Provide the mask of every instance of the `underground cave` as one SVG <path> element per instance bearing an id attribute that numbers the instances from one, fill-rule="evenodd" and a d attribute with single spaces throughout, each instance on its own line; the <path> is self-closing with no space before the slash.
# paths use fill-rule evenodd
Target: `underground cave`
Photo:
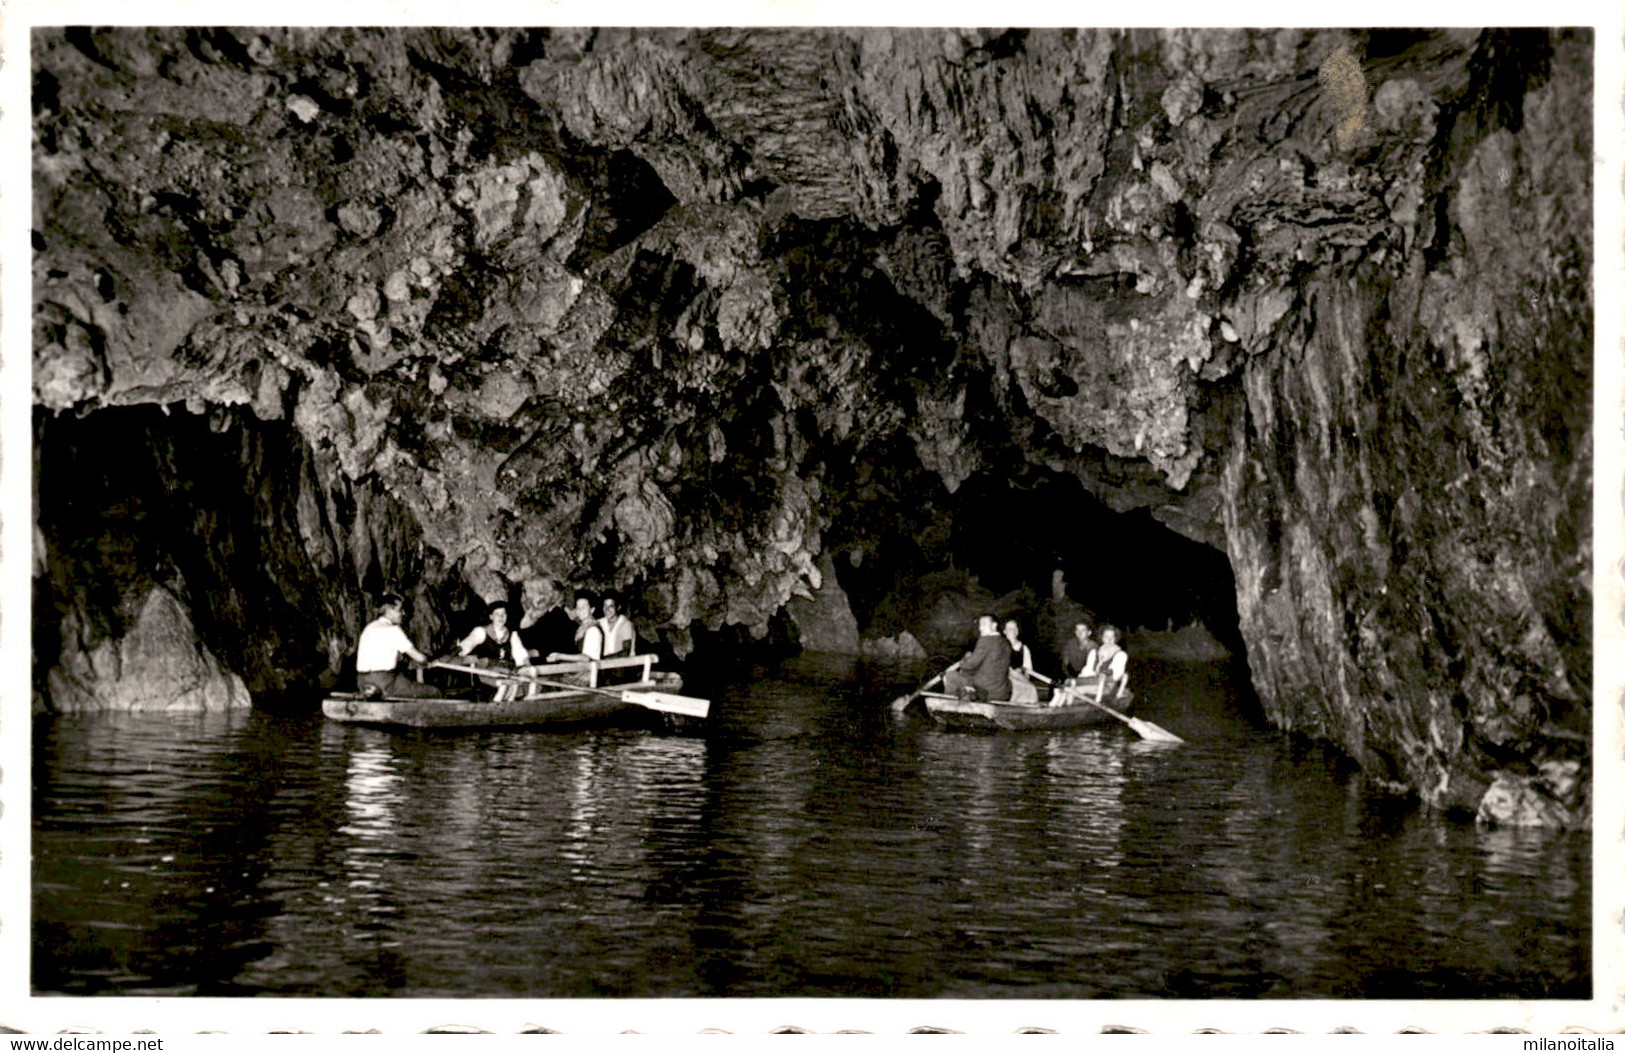
<path id="1" fill-rule="evenodd" d="M 281 601 L 191 557 L 196 583 L 165 552 L 91 582 L 41 558 L 36 694 L 45 709 L 131 695 L 90 658 L 163 587 L 154 615 L 213 642 L 194 662 L 255 692 L 338 674 L 366 592 L 384 581 L 417 594 L 425 631 L 499 594 L 545 612 L 577 586 L 623 590 L 679 653 L 714 635 L 762 639 L 791 602 L 846 572 L 861 606 L 905 628 L 877 588 L 938 568 L 1001 561 L 1102 505 L 1146 526 L 1110 534 L 1116 556 L 1071 583 L 1180 562 L 1119 551 L 1129 538 L 1171 532 L 1223 554 L 1234 591 L 1208 566 L 1169 596 L 1245 652 L 1261 707 L 1274 725 L 1327 741 L 1432 804 L 1476 811 L 1491 787 L 1540 799 L 1589 722 L 1589 184 L 1585 34 L 1488 30 L 1380 37 L 1025 33 L 646 31 L 290 35 L 82 28 L 35 33 L 35 389 L 42 470 L 51 475 L 53 419 L 162 406 L 239 429 L 288 472 L 226 521 L 200 508 L 190 546 L 220 530 L 313 581 L 293 625 L 269 623 Z M 990 532 L 965 516 L 1003 480 L 1024 524 Z M 1089 511 L 1044 513 L 1028 495 L 1068 480 Z M 1022 584 L 1044 596 L 1054 570 L 1035 552 Z M 1151 602 L 1117 582 L 1101 604 Z M 92 525 L 45 520 L 43 535 Z"/>
<path id="2" fill-rule="evenodd" d="M 847 656 L 813 678 L 852 711 L 778 720 L 838 740 L 974 644 L 978 612 L 1018 620 L 1041 668 L 1054 669 L 1073 619 L 1121 626 L 1152 718 L 1258 737 L 1351 775 L 1371 800 L 1416 804 L 1451 827 L 1585 832 L 1591 823 L 1591 34 L 1589 30 L 280 29 L 64 27 L 33 31 L 33 708 L 45 740 L 71 714 L 303 715 L 356 683 L 356 640 L 386 592 L 407 598 L 410 637 L 440 655 L 496 601 L 567 650 L 574 591 L 619 596 L 649 650 L 739 721 L 764 703 L 738 690 L 747 672 Z M 1154 709 L 1193 661 L 1219 663 L 1212 710 Z M 1261 982 L 1193 973 L 1187 962 L 1140 992 L 1248 993 Z M 1569 965 L 1505 990 L 1578 989 Z M 1437 992 L 1484 978 L 1439 965 Z M 720 973 L 694 980 L 715 994 L 738 980 Z M 1290 990 L 1338 990 L 1292 972 Z"/>

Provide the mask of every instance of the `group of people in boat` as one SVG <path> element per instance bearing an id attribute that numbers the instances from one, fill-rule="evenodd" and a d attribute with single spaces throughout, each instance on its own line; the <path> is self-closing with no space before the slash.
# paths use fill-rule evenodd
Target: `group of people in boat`
<path id="1" fill-rule="evenodd" d="M 434 661 L 416 648 L 402 627 L 406 612 L 403 598 L 393 593 L 381 596 L 379 616 L 362 630 L 356 650 L 357 690 L 365 697 L 422 698 L 442 697 L 439 689 L 403 674 L 398 667 L 403 656 L 422 667 Z M 570 615 L 575 627 L 572 651 L 549 651 L 544 658 L 547 663 L 588 662 L 637 654 L 637 631 L 613 595 L 603 597 L 603 617 L 597 615 L 594 595 L 585 591 L 576 593 Z M 538 675 L 537 662 L 541 652 L 526 646 L 521 629 L 510 625 L 508 605 L 500 600 L 487 605 L 485 623 L 476 626 L 454 645 L 454 660 L 469 667 L 532 678 Z M 498 686 L 498 699 L 520 694 L 524 685 L 514 680 Z M 585 674 L 565 674 L 558 679 L 586 684 Z"/>
<path id="2" fill-rule="evenodd" d="M 1008 618 L 1001 627 L 996 617 L 985 613 L 978 618 L 978 640 L 971 650 L 943 674 L 944 689 L 951 694 L 978 700 L 1039 704 L 1039 690 L 1035 680 L 1052 685 L 1049 706 L 1073 704 L 1087 698 L 1097 702 L 1115 700 L 1126 687 L 1128 655 L 1119 642 L 1120 631 L 1110 623 L 1100 626 L 1100 642 L 1095 641 L 1088 621 L 1075 621 L 1072 634 L 1061 653 L 1062 675 L 1057 679 L 1035 672 L 1031 648 L 1021 640 L 1019 622 Z"/>

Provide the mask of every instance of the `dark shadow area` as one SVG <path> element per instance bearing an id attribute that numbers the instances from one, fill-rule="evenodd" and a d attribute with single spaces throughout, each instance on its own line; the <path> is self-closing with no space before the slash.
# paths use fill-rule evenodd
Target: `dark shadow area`
<path id="1" fill-rule="evenodd" d="M 1025 587 L 1049 596 L 1055 571 L 1063 574 L 1067 595 L 1096 614 L 1127 629 L 1171 630 L 1198 620 L 1234 651 L 1241 651 L 1233 576 L 1225 554 L 1177 534 L 1152 518 L 1147 509 L 1118 514 L 1084 489 L 1075 478 L 1034 468 L 1017 477 L 982 474 L 970 479 L 955 496 L 951 546 L 955 561 L 997 595 Z"/>
<path id="2" fill-rule="evenodd" d="M 876 461 L 855 466 L 854 479 L 841 495 L 844 514 L 825 533 L 826 547 L 834 556 L 840 582 L 864 637 L 891 637 L 906 629 L 918 636 L 943 590 L 997 600 L 992 614 L 1022 618 L 1030 643 L 1044 651 L 1046 640 L 1034 637 L 1053 617 L 1076 614 L 1132 632 L 1169 633 L 1198 625 L 1240 660 L 1246 655 L 1235 604 L 1235 582 L 1226 554 L 1165 527 L 1144 508 L 1120 514 L 1085 489 L 1075 477 L 1028 465 L 980 472 L 949 495 L 934 476 L 908 464 Z M 1064 598 L 1055 603 L 1058 584 Z"/>
<path id="3" fill-rule="evenodd" d="M 263 422 L 249 414 L 220 409 L 205 415 L 146 406 L 103 410 L 81 417 L 35 414 L 36 514 L 46 571 L 34 579 L 33 629 L 36 685 L 61 655 L 63 619 L 76 619 L 75 647 L 93 648 L 100 639 L 125 635 L 153 587 L 169 588 L 188 609 L 198 638 L 257 694 L 272 699 L 332 686 L 335 655 L 353 670 L 353 642 L 380 592 L 404 590 L 413 613 L 411 630 L 424 642 L 447 635 L 444 610 L 466 605 L 469 598 L 455 582 L 436 595 L 447 574 L 439 558 L 424 548 L 412 517 L 372 479 L 353 483 L 320 459 L 286 421 Z"/>

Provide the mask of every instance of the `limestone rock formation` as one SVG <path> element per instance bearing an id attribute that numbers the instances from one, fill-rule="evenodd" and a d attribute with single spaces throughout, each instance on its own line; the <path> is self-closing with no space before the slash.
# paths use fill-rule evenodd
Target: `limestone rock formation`
<path id="1" fill-rule="evenodd" d="M 34 35 L 35 401 L 40 422 L 152 404 L 268 429 L 321 464 L 321 494 L 370 493 L 389 504 L 387 541 L 334 505 L 316 547 L 354 543 L 331 588 L 309 594 L 326 627 L 357 626 L 369 566 L 406 570 L 434 619 L 464 592 L 522 591 L 534 615 L 580 582 L 626 591 L 647 627 L 744 626 L 756 634 L 817 580 L 826 550 L 930 542 L 940 503 L 1008 457 L 1073 477 L 1117 511 L 1140 509 L 1229 557 L 1256 689 L 1276 724 L 1337 743 L 1374 772 L 1438 805 L 1476 812 L 1490 787 L 1583 757 L 1590 710 L 1590 35 L 1582 31 L 67 29 Z M 241 628 L 239 614 L 214 610 L 199 632 Z M 84 583 L 62 574 L 48 588 L 67 595 Z M 61 452 L 42 437 L 44 476 Z"/>
<path id="2" fill-rule="evenodd" d="M 199 639 L 186 609 L 169 589 L 154 586 L 140 606 L 128 631 L 118 638 L 104 638 L 86 646 L 64 647 L 64 660 L 49 673 L 51 704 L 59 711 L 216 711 L 249 706 L 252 699 L 240 676 L 225 668 Z M 64 634 L 73 638 L 83 629 L 78 619 L 69 617 L 60 626 Z"/>
<path id="3" fill-rule="evenodd" d="M 860 650 L 859 626 L 845 595 L 839 584 L 833 560 L 826 553 L 819 562 L 817 579 L 812 584 L 810 595 L 794 597 L 786 604 L 786 611 L 799 631 L 801 648 L 809 651 L 856 655 Z"/>
<path id="4" fill-rule="evenodd" d="M 891 660 L 920 660 L 928 657 L 923 645 L 910 633 L 905 630 L 894 637 L 866 638 L 859 641 L 859 653 L 868 657 Z"/>

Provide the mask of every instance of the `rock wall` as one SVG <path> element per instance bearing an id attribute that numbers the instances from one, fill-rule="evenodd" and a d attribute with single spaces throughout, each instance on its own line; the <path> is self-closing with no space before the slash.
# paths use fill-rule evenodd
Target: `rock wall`
<path id="1" fill-rule="evenodd" d="M 786 604 L 786 611 L 799 633 L 799 642 L 804 650 L 826 653 L 855 654 L 860 652 L 859 626 L 846 596 L 839 583 L 833 559 L 827 553 L 820 558 L 817 577 L 807 595 L 794 597 Z"/>
<path id="2" fill-rule="evenodd" d="M 408 513 L 425 549 L 485 597 L 521 584 L 533 615 L 578 583 L 626 590 L 646 625 L 748 626 L 755 633 L 820 576 L 819 554 L 928 536 L 944 500 L 1016 449 L 1028 463 L 1073 475 L 1116 510 L 1140 509 L 1230 556 L 1259 695 L 1279 725 L 1337 741 L 1378 774 L 1444 806 L 1473 808 L 1493 781 L 1511 779 L 1582 817 L 1586 781 L 1543 775 L 1574 758 L 1589 713 L 1590 37 L 1585 31 L 275 30 L 63 28 L 34 35 L 36 404 L 62 414 L 139 404 L 233 407 L 285 425 L 350 484 L 375 486 Z"/>
<path id="3" fill-rule="evenodd" d="M 1491 783 L 1522 786 L 1548 802 L 1532 812 L 1487 803 L 1483 819 L 1543 821 L 1542 810 L 1581 822 L 1589 807 L 1585 781 L 1571 777 L 1591 715 L 1591 429 L 1590 182 L 1580 158 L 1589 151 L 1590 93 L 1583 43 L 1536 34 L 1492 34 L 1478 42 L 1456 88 L 1446 91 L 1417 77 L 1391 78 L 1376 90 L 1371 116 L 1381 130 L 1430 143 L 1419 191 L 1406 190 L 1398 168 L 1387 199 L 1413 196 L 1389 211 L 1393 244 L 1341 272 L 1304 275 L 1267 348 L 1242 374 L 1247 410 L 1236 418 L 1224 470 L 1225 522 L 1253 675 L 1270 716 L 1280 725 L 1338 742 L 1378 776 L 1416 789 L 1432 803 L 1475 811 Z M 1386 149 L 1365 163 L 1387 169 Z M 1528 92 L 1505 92 L 1514 77 Z"/>

